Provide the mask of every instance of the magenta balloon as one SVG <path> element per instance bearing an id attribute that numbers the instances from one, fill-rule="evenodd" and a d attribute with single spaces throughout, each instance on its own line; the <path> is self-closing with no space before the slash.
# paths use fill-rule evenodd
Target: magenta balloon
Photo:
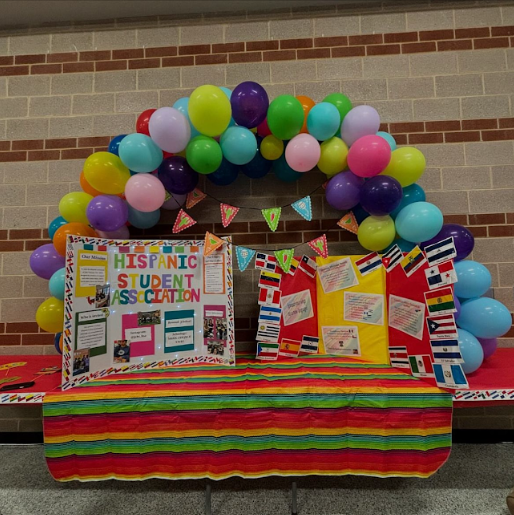
<path id="1" fill-rule="evenodd" d="M 355 175 L 349 171 L 339 173 L 330 179 L 326 187 L 325 193 L 327 202 L 334 208 L 340 210 L 344 210 L 351 209 L 359 203 L 361 190 L 364 183 L 364 179 Z"/>
<path id="2" fill-rule="evenodd" d="M 266 90 L 258 83 L 250 81 L 246 81 L 235 87 L 231 95 L 230 100 L 232 111 L 232 116 L 235 122 L 239 125 L 248 128 L 252 128 L 256 127 L 263 122 L 266 117 L 269 104 L 269 99 Z"/>
<path id="3" fill-rule="evenodd" d="M 470 255 L 474 247 L 474 235 L 465 227 L 458 224 L 444 224 L 442 228 L 436 236 L 427 241 L 423 242 L 420 246 L 422 249 L 431 244 L 436 243 L 449 237 L 453 237 L 457 255 L 454 261 L 461 261 Z"/>
<path id="4" fill-rule="evenodd" d="M 158 178 L 160 179 L 167 191 L 173 194 L 183 195 L 193 191 L 198 183 L 199 177 L 198 173 L 191 168 L 184 157 L 178 156 L 174 156 L 164 159 L 158 169 Z"/>
<path id="5" fill-rule="evenodd" d="M 89 203 L 86 212 L 87 217 L 89 222 L 95 229 L 103 231 L 115 231 L 124 225 L 128 219 L 128 207 L 126 202 L 118 196 L 110 195 L 100 195 L 93 198 Z"/>
<path id="6" fill-rule="evenodd" d="M 30 260 L 30 266 L 32 271 L 41 278 L 49 280 L 55 272 L 65 266 L 65 257 L 59 254 L 52 243 L 51 243 L 40 246 L 31 253 Z"/>
<path id="7" fill-rule="evenodd" d="M 477 338 L 481 345 L 484 353 L 484 359 L 486 359 L 491 356 L 493 355 L 497 348 L 497 338 L 488 338 L 490 339 L 482 338 Z"/>
<path id="8" fill-rule="evenodd" d="M 389 214 L 397 208 L 401 201 L 403 194 L 401 185 L 395 178 L 388 176 L 375 176 L 365 182 L 361 190 L 360 199 L 360 203 L 363 209 L 375 216 L 383 216 Z"/>
<path id="9" fill-rule="evenodd" d="M 181 195 L 173 194 L 168 200 L 163 203 L 162 208 L 168 210 L 174 210 L 178 209 L 184 205 L 186 201 L 187 195 Z"/>
<path id="10" fill-rule="evenodd" d="M 372 177 L 377 175 L 385 169 L 389 163 L 391 158 L 391 149 L 389 144 L 384 138 L 374 135 L 370 135 L 362 137 L 355 141 L 349 150 L 347 160 L 348 166 L 353 173 L 361 177 Z"/>
<path id="11" fill-rule="evenodd" d="M 103 238 L 114 239 L 128 239 L 130 236 L 130 232 L 128 226 L 124 225 L 118 229 L 114 231 L 97 231 L 98 235 Z"/>
<path id="12" fill-rule="evenodd" d="M 188 119 L 178 110 L 172 107 L 163 107 L 156 110 L 151 116 L 148 125 L 150 136 L 160 149 L 165 151 L 175 153 L 180 152 L 185 149 L 191 137 L 191 128 Z"/>

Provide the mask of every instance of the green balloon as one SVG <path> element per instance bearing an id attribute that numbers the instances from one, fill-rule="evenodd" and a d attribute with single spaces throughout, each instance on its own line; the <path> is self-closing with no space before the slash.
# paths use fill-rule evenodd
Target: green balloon
<path id="1" fill-rule="evenodd" d="M 342 122 L 347 113 L 352 109 L 352 104 L 349 98 L 341 93 L 333 93 L 326 96 L 323 100 L 323 102 L 327 102 L 333 104 L 338 110 L 340 114 L 341 118 L 341 122 Z"/>
<path id="2" fill-rule="evenodd" d="M 203 135 L 199 135 L 190 140 L 190 141 L 186 148 L 186 159 L 191 168 L 197 172 L 203 174 L 208 174 L 212 173 L 218 169 L 222 161 L 222 151 L 220 146 L 217 141 L 210 137 Z"/>
<path id="3" fill-rule="evenodd" d="M 273 135 L 279 139 L 284 140 L 289 140 L 300 133 L 304 119 L 304 113 L 302 105 L 298 99 L 290 95 L 281 95 L 272 101 L 268 109 L 267 118 L 268 127 Z"/>

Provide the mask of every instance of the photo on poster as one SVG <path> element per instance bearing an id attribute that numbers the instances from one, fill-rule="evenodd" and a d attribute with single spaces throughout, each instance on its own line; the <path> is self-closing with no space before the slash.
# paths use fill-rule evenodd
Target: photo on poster
<path id="1" fill-rule="evenodd" d="M 138 320 L 138 326 L 157 325 L 161 324 L 161 310 L 156 310 L 148 312 L 137 312 Z"/>
<path id="2" fill-rule="evenodd" d="M 228 329 L 227 326 L 227 319 L 225 318 L 219 318 L 214 322 L 216 322 L 215 327 L 214 336 L 216 339 L 224 341 L 226 346 L 227 334 Z"/>
<path id="3" fill-rule="evenodd" d="M 204 323 L 203 336 L 204 339 L 214 338 L 215 320 L 217 319 L 210 317 L 204 319 Z"/>
<path id="4" fill-rule="evenodd" d="M 226 342 L 225 342 L 218 340 L 207 340 L 207 353 L 211 355 L 217 355 L 222 356 L 224 355 Z"/>
<path id="5" fill-rule="evenodd" d="M 114 341 L 113 360 L 114 363 L 126 363 L 130 362 L 130 345 L 129 341 L 124 339 Z"/>
<path id="6" fill-rule="evenodd" d="M 88 373 L 90 369 L 90 358 L 89 349 L 80 350 L 74 351 L 73 356 L 73 376 L 79 375 L 84 373 Z"/>
<path id="7" fill-rule="evenodd" d="M 110 306 L 110 287 L 107 283 L 102 285 L 96 285 L 95 304 L 95 308 L 105 308 Z"/>

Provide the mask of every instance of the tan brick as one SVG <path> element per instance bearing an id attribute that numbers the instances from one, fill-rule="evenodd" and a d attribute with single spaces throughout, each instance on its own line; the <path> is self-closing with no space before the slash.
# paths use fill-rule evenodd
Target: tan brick
<path id="1" fill-rule="evenodd" d="M 502 190 L 491 190 L 469 191 L 469 198 L 470 212 L 475 213 L 487 213 L 510 212 L 514 211 L 514 189 L 506 189 Z"/>
<path id="2" fill-rule="evenodd" d="M 21 355 L 42 355 L 44 352 L 44 348 L 50 346 L 16 346 L 16 354 Z M 13 346 L 0 346 L 0 355 L 13 355 Z"/>
<path id="3" fill-rule="evenodd" d="M 225 26 L 225 42 L 227 43 L 243 41 L 254 41 L 269 40 L 269 27 L 268 22 L 262 21 L 257 22 L 237 23 L 232 23 Z"/>
<path id="4" fill-rule="evenodd" d="M 0 120 L 0 138 L 5 140 L 6 138 L 7 131 L 6 128 L 7 124 L 6 120 Z"/>
<path id="5" fill-rule="evenodd" d="M 422 100 L 413 100 L 414 116 L 414 120 L 450 120 L 459 119 L 460 115 L 460 106 L 459 99 L 426 99 Z"/>
<path id="6" fill-rule="evenodd" d="M 512 261 L 512 256 L 514 252 L 514 238 L 480 238 L 475 240 L 475 245 L 473 253 L 473 259 L 482 263 L 496 263 L 508 263 Z"/>
<path id="7" fill-rule="evenodd" d="M 312 60 L 308 60 L 304 61 L 297 61 L 275 62 L 271 62 L 271 83 L 284 83 L 291 82 L 291 80 L 300 80 L 300 78 L 308 78 L 316 76 L 316 62 Z"/>
<path id="8" fill-rule="evenodd" d="M 17 297 L 22 296 L 25 298 L 29 298 L 33 297 L 38 298 L 45 297 L 49 295 L 48 285 L 48 281 L 34 275 L 29 275 L 22 277 L 13 277 L 13 279 L 23 279 L 23 295 L 16 295 Z"/>
<path id="9" fill-rule="evenodd" d="M 514 188 L 514 165 L 508 165 L 504 166 L 492 166 L 492 182 L 493 188 Z"/>
<path id="10" fill-rule="evenodd" d="M 467 97 L 461 99 L 462 111 L 462 119 L 491 118 L 502 118 L 509 117 L 510 111 L 509 97 L 505 96 L 482 96 L 480 97 Z"/>
<path id="11" fill-rule="evenodd" d="M 158 107 L 172 106 L 179 99 L 185 97 L 189 97 L 193 90 L 191 89 L 174 89 L 172 90 L 161 90 L 159 93 L 159 102 Z"/>
<path id="12" fill-rule="evenodd" d="M 62 197 L 66 194 L 70 192 L 70 187 L 69 183 L 54 183 L 50 184 L 27 185 L 27 206 L 38 205 L 57 205 Z"/>
<path id="13" fill-rule="evenodd" d="M 23 284 L 23 276 L 6 276 L 4 277 L 0 277 L 0 298 L 16 298 L 22 296 Z M 46 287 L 48 293 L 48 282 L 45 281 L 47 288 Z"/>
<path id="14" fill-rule="evenodd" d="M 501 25 L 501 16 L 500 7 L 488 7 L 484 8 L 455 9 L 455 28 L 484 27 Z"/>
<path id="15" fill-rule="evenodd" d="M 0 185 L 0 205 L 5 206 L 25 206 L 25 193 L 26 185 L 16 185 L 12 184 L 10 185 Z"/>
<path id="16" fill-rule="evenodd" d="M 406 30 L 412 31 L 439 30 L 453 28 L 453 10 L 426 10 L 428 11 L 407 12 L 407 21 Z"/>
<path id="17" fill-rule="evenodd" d="M 4 174 L 4 183 L 9 184 L 20 184 L 43 183 L 47 183 L 47 164 L 40 162 L 13 162 L 11 163 L 2 163 L 2 167 Z"/>
<path id="18" fill-rule="evenodd" d="M 70 160 L 52 161 L 48 163 L 48 183 L 50 184 L 62 182 L 78 182 L 83 165 L 83 161 L 74 159 L 75 160 Z"/>
<path id="19" fill-rule="evenodd" d="M 179 44 L 179 28 L 175 26 L 169 26 L 167 27 L 159 27 L 143 28 L 137 29 L 137 41 L 136 46 L 145 48 L 174 46 Z"/>
<path id="20" fill-rule="evenodd" d="M 50 34 L 40 34 L 42 35 L 10 36 L 9 49 L 12 55 L 41 54 L 45 54 L 50 52 Z"/>
<path id="21" fill-rule="evenodd" d="M 39 139 L 48 137 L 49 120 L 41 118 L 39 119 L 12 119 L 7 121 L 7 138 L 16 140 L 23 139 Z"/>
<path id="22" fill-rule="evenodd" d="M 427 201 L 434 204 L 445 214 L 460 214 L 469 212 L 467 192 L 463 191 L 458 192 L 454 191 L 449 192 L 443 191 L 437 192 L 427 192 Z"/>
<path id="23" fill-rule="evenodd" d="M 417 182 L 425 191 L 438 191 L 442 189 L 442 185 L 441 170 L 438 168 L 434 168 L 426 167 L 425 171 L 421 177 Z"/>
<path id="24" fill-rule="evenodd" d="M 208 66 L 186 67 L 182 68 L 181 85 L 184 88 L 195 88 L 204 84 L 214 84 L 222 87 L 225 83 L 225 66 L 220 66 L 212 65 Z"/>
<path id="25" fill-rule="evenodd" d="M 329 94 L 339 90 L 340 86 L 339 82 L 333 81 L 321 81 L 317 82 L 295 82 L 295 96 L 302 95 L 307 96 L 311 98 L 316 102 L 320 102 Z"/>
<path id="26" fill-rule="evenodd" d="M 157 106 L 159 102 L 159 93 L 156 91 L 140 91 L 136 92 L 116 93 L 116 112 L 121 112 L 140 113 L 151 106 Z"/>
<path id="27" fill-rule="evenodd" d="M 71 96 L 49 96 L 47 97 L 32 97 L 30 100 L 29 116 L 38 117 L 60 116 L 69 115 L 71 111 Z"/>
<path id="28" fill-rule="evenodd" d="M 498 269 L 499 265 L 495 263 L 490 263 L 492 264 L 484 264 L 484 266 L 488 269 L 491 274 L 492 283 L 491 284 L 493 288 L 497 288 L 499 285 L 499 271 Z"/>
<path id="29" fill-rule="evenodd" d="M 100 115 L 94 116 L 93 127 L 93 134 L 127 134 L 134 131 L 136 120 L 136 114 L 112 114 L 110 115 Z"/>
<path id="30" fill-rule="evenodd" d="M 94 38 L 93 42 L 94 50 L 108 50 L 117 49 L 134 48 L 136 45 L 136 30 L 106 30 L 102 31 L 94 32 Z"/>
<path id="31" fill-rule="evenodd" d="M 457 52 L 441 52 L 439 53 L 433 53 L 409 55 L 411 75 L 414 76 L 425 76 L 458 74 L 457 57 Z"/>
<path id="32" fill-rule="evenodd" d="M 99 92 L 126 91 L 136 90 L 136 73 L 135 69 L 130 71 L 103 72 L 95 74 L 94 91 Z"/>
<path id="33" fill-rule="evenodd" d="M 499 269 L 499 284 L 503 287 L 510 287 L 514 286 L 514 263 L 501 263 L 498 265 Z"/>
<path id="34" fill-rule="evenodd" d="M 499 94 L 510 94 L 514 93 L 514 72 L 510 72 L 506 73 L 488 73 L 484 74 L 484 83 L 485 93 L 490 95 Z"/>
<path id="35" fill-rule="evenodd" d="M 514 297 L 512 287 L 506 288 L 494 288 L 493 292 L 493 297 L 500 302 L 506 306 L 509 311 L 514 312 Z"/>
<path id="36" fill-rule="evenodd" d="M 51 43 L 51 52 L 54 53 L 68 52 L 89 51 L 94 49 L 93 42 L 93 32 L 75 32 L 73 33 L 60 33 L 52 34 Z"/>
<path id="37" fill-rule="evenodd" d="M 93 91 L 93 73 L 78 73 L 76 74 L 72 74 L 54 75 L 52 78 L 51 90 L 53 94 L 68 94 L 89 93 Z M 105 74 L 97 74 L 97 81 L 99 76 Z"/>
<path id="38" fill-rule="evenodd" d="M 28 98 L 6 98 L 4 99 L 0 99 L 0 116 L 3 118 L 18 118 L 27 116 L 28 108 Z"/>
<path id="39" fill-rule="evenodd" d="M 409 76 L 409 56 L 396 55 L 394 56 L 390 56 L 368 57 L 363 60 L 363 78 L 374 78 L 405 77 Z"/>
<path id="40" fill-rule="evenodd" d="M 50 76 L 21 76 L 19 77 L 8 77 L 8 96 L 14 97 L 15 96 L 27 96 L 46 95 L 50 93 Z"/>
<path id="41" fill-rule="evenodd" d="M 288 84 L 268 84 L 264 85 L 270 101 L 276 98 L 277 96 L 286 94 L 294 96 L 294 86 L 293 82 Z"/>
<path id="42" fill-rule="evenodd" d="M 114 112 L 114 103 L 115 95 L 111 93 L 100 94 L 77 95 L 73 95 L 72 115 L 84 115 L 96 113 L 107 113 Z"/>
<path id="43" fill-rule="evenodd" d="M 222 43 L 224 38 L 224 26 L 221 24 L 213 24 L 211 25 L 200 25 L 184 26 L 180 27 L 180 45 L 208 44 L 217 43 Z"/>
<path id="44" fill-rule="evenodd" d="M 327 79 L 348 78 L 362 78 L 362 68 L 363 66 L 361 58 L 335 58 L 331 59 L 316 60 L 317 70 L 317 75 L 318 79 L 327 80 Z M 293 76 L 290 80 L 294 80 Z"/>
<path id="45" fill-rule="evenodd" d="M 458 57 L 459 73 L 483 72 L 498 72 L 506 69 L 505 60 L 505 51 L 501 49 L 493 49 L 489 50 L 478 50 L 471 52 L 462 51 L 457 53 Z"/>
<path id="46" fill-rule="evenodd" d="M 471 165 L 495 165 L 512 164 L 514 157 L 512 142 L 508 141 L 500 141 L 502 142 L 465 143 L 466 160 L 466 164 Z"/>
<path id="47" fill-rule="evenodd" d="M 4 56 L 9 54 L 9 38 L 7 37 L 1 37 L 0 40 L 0 55 Z"/>
<path id="48" fill-rule="evenodd" d="M 37 419 L 23 419 L 19 421 L 19 427 L 18 432 L 43 432 L 43 422 L 41 418 Z"/>
<path id="49" fill-rule="evenodd" d="M 73 136 L 74 137 L 93 136 L 93 118 L 90 116 L 76 116 L 74 117 L 58 117 L 50 119 L 50 123 L 49 134 L 50 138 L 60 138 Z"/>
<path id="50" fill-rule="evenodd" d="M 443 188 L 446 190 L 462 190 L 483 189 L 487 189 L 491 188 L 491 180 L 489 167 L 484 166 L 482 167 L 456 167 L 442 168 Z"/>
<path id="51" fill-rule="evenodd" d="M 353 102 L 363 102 L 375 100 L 383 100 L 387 99 L 387 85 L 385 79 L 365 79 L 361 80 L 341 80 L 341 89 Z"/>
<path id="52" fill-rule="evenodd" d="M 464 144 L 433 144 L 429 145 L 415 145 L 424 155 L 426 159 L 427 166 L 431 167 L 444 166 L 455 166 L 464 165 Z"/>
<path id="53" fill-rule="evenodd" d="M 138 90 L 143 90 L 174 89 L 180 87 L 180 68 L 163 68 L 161 69 L 148 69 L 138 70 Z"/>
<path id="54" fill-rule="evenodd" d="M 382 122 L 396 122 L 411 121 L 413 120 L 412 111 L 412 100 L 390 100 L 386 101 L 373 101 L 373 107 L 379 112 Z"/>
<path id="55" fill-rule="evenodd" d="M 437 97 L 459 97 L 471 95 L 483 95 L 482 75 L 468 74 L 464 75 L 439 76 L 435 77 L 436 91 Z"/>
<path id="56" fill-rule="evenodd" d="M 431 76 L 430 78 L 414 78 L 410 79 L 406 78 L 398 79 L 388 79 L 388 93 L 390 99 L 419 98 L 434 97 L 434 80 Z"/>
<path id="57" fill-rule="evenodd" d="M 361 16 L 361 34 L 392 33 L 402 32 L 406 31 L 406 18 L 405 13 L 401 12 L 402 13 L 381 14 L 365 14 Z"/>
<path id="58" fill-rule="evenodd" d="M 226 85 L 236 85 L 245 81 L 254 81 L 260 83 L 270 83 L 270 63 L 245 63 L 243 64 L 236 64 L 227 66 L 226 75 Z"/>
<path id="59" fill-rule="evenodd" d="M 344 16 L 317 18 L 314 20 L 315 24 L 315 36 L 320 37 L 327 37 L 351 34 L 360 34 L 360 16 Z"/>
<path id="60" fill-rule="evenodd" d="M 7 95 L 7 79 L 5 76 L 4 78 L 0 78 L 0 97 L 6 97 Z"/>
<path id="61" fill-rule="evenodd" d="M 277 39 L 281 40 L 286 39 L 295 39 L 299 37 L 306 38 L 312 37 L 314 34 L 314 21 L 310 18 L 304 18 L 302 19 L 295 19 L 273 20 L 269 22 L 270 39 Z"/>
<path id="62" fill-rule="evenodd" d="M 47 211 L 45 207 L 6 207 L 4 210 L 4 214 L 2 226 L 5 229 L 37 228 L 46 227 L 47 218 Z M 5 260 L 4 262 L 4 276 L 5 274 Z"/>
<path id="63" fill-rule="evenodd" d="M 3 276 L 14 276 L 29 275 L 33 274 L 31 269 L 29 263 L 31 252 L 18 252 L 16 253 L 6 253 L 2 255 L 3 261 Z M 26 319 L 30 321 L 30 318 Z"/>
<path id="64" fill-rule="evenodd" d="M 47 345 L 43 346 L 28 346 L 26 347 L 31 348 L 33 347 L 38 348 L 38 347 L 42 349 L 41 353 L 45 355 L 58 355 L 58 354 L 54 346 L 55 345 Z M 23 348 L 25 347 L 24 345 Z"/>

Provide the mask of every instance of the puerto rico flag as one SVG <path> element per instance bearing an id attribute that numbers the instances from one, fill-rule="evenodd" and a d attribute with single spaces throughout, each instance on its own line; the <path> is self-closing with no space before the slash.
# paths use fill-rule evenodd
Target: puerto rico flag
<path id="1" fill-rule="evenodd" d="M 427 317 L 427 323 L 430 340 L 445 340 L 458 338 L 458 334 L 455 319 L 453 314 L 447 314 L 449 315 Z"/>
<path id="2" fill-rule="evenodd" d="M 458 281 L 457 275 L 454 266 L 453 261 L 449 260 L 437 265 L 431 267 L 425 270 L 425 273 L 429 289 L 431 290 L 447 285 L 452 284 Z"/>
<path id="3" fill-rule="evenodd" d="M 359 271 L 362 276 L 364 276 L 382 267 L 382 261 L 380 257 L 377 252 L 373 252 L 354 262 Z"/>
<path id="4" fill-rule="evenodd" d="M 255 260 L 255 268 L 263 270 L 272 272 L 276 272 L 277 263 L 275 257 L 268 255 L 264 253 L 257 253 Z"/>
<path id="5" fill-rule="evenodd" d="M 428 263 L 431 266 L 447 261 L 456 257 L 457 253 L 454 243 L 453 237 L 449 237 L 436 243 L 429 245 L 425 247 L 425 251 Z"/>

